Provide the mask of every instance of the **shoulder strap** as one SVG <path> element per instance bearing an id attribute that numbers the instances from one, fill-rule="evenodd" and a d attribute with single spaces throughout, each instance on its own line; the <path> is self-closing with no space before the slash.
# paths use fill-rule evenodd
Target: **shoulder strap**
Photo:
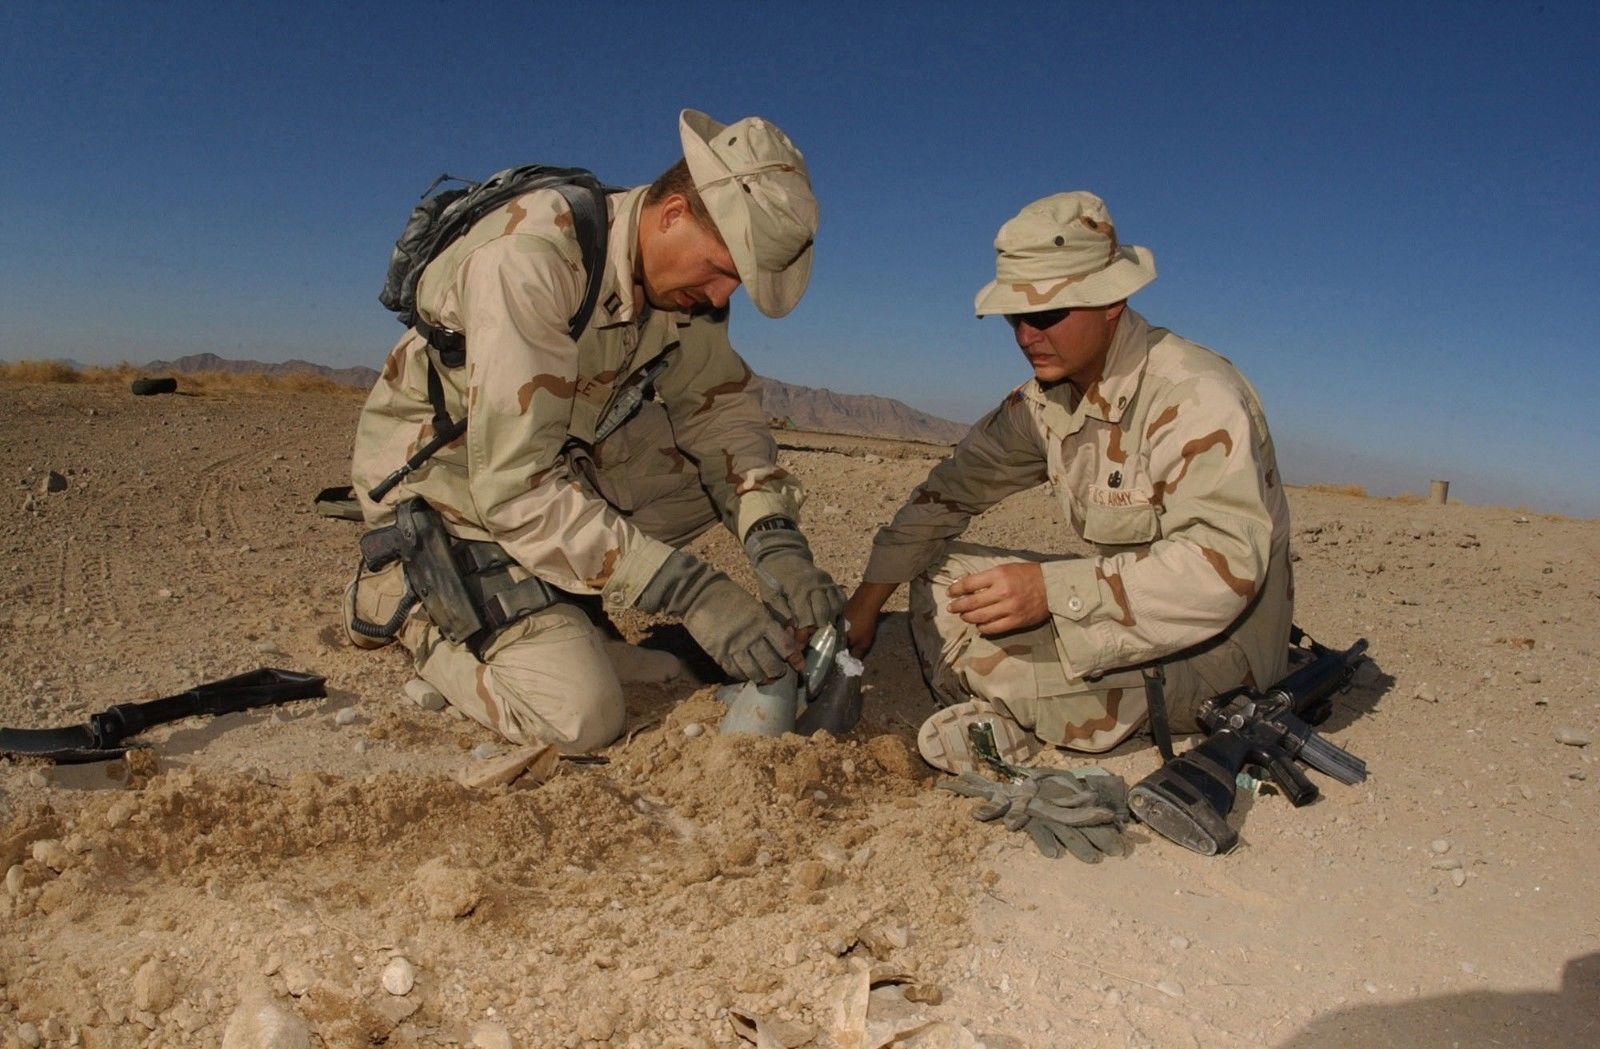
<path id="1" fill-rule="evenodd" d="M 589 183 L 564 183 L 553 186 L 567 202 L 571 210 L 586 277 L 584 293 L 577 311 L 569 318 L 568 333 L 575 342 L 587 327 L 595 309 L 606 265 L 609 219 L 604 185 Z M 401 467 L 369 491 L 369 498 L 377 503 L 406 476 L 418 468 L 442 447 L 459 437 L 467 428 L 467 419 L 454 420 L 449 414 L 445 403 L 442 380 L 434 362 L 430 358 L 427 379 L 428 398 L 432 408 L 435 436 L 406 461 Z M 426 325 L 418 315 L 415 319 L 417 330 L 435 349 L 443 366 L 453 368 L 463 366 L 465 358 L 465 335 Z"/>

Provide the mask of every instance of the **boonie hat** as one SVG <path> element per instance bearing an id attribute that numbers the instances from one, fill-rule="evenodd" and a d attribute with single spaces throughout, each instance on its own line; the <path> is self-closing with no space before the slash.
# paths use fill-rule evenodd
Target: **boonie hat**
<path id="1" fill-rule="evenodd" d="M 1152 253 L 1144 247 L 1120 244 L 1104 201 L 1088 191 L 1059 193 L 1029 204 L 1002 226 L 993 243 L 997 252 L 996 279 L 983 287 L 974 299 L 977 316 L 1038 312 L 1061 308 L 1106 306 L 1130 296 L 1157 276 Z"/>
<path id="2" fill-rule="evenodd" d="M 783 317 L 799 302 L 808 282 L 819 213 L 802 154 L 780 129 L 759 117 L 748 117 L 728 126 L 701 112 L 686 108 L 680 115 L 680 139 L 692 179 L 728 249 L 744 286 L 761 312 L 771 317 Z"/>

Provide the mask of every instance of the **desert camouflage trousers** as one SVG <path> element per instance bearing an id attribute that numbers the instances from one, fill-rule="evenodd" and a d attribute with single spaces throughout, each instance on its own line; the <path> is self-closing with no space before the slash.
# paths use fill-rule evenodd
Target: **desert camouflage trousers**
<path id="1" fill-rule="evenodd" d="M 458 710 L 515 743 L 546 742 L 567 753 L 583 753 L 608 744 L 621 734 L 626 716 L 618 673 L 607 655 L 605 637 L 578 604 L 562 601 L 506 627 L 483 649 L 481 659 L 466 646 L 446 639 L 418 606 L 405 621 L 397 638 L 413 657 L 417 676 L 432 685 Z M 601 444 L 591 461 L 575 467 L 601 495 L 648 535 L 677 547 L 684 545 L 720 519 L 694 468 L 676 448 L 670 423 L 660 404 L 646 403 L 632 420 Z M 361 576 L 346 596 L 346 622 L 351 609 L 370 622 L 385 622 L 397 607 L 406 585 L 398 562 L 379 572 Z M 512 580 L 526 579 L 529 573 L 513 564 Z"/>
<path id="2" fill-rule="evenodd" d="M 948 586 L 962 576 L 1012 562 L 1057 560 L 1049 555 L 951 541 L 938 561 L 910 584 L 911 633 L 925 677 L 938 703 L 945 706 L 976 699 L 988 700 L 1048 744 L 1096 753 L 1115 747 L 1146 723 L 1148 712 L 1144 668 L 1118 669 L 1087 680 L 1072 670 L 1058 639 L 1054 622 L 989 638 L 948 610 Z M 1170 725 L 1175 732 L 1195 732 L 1195 711 L 1206 698 L 1246 683 L 1250 671 L 1243 649 L 1224 636 L 1174 659 L 1160 661 Z"/>

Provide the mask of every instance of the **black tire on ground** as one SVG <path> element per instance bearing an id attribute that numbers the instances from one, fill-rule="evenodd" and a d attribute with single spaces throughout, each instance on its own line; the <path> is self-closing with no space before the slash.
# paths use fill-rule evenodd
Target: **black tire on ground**
<path id="1" fill-rule="evenodd" d="M 131 392 L 135 395 L 142 396 L 175 393 L 177 389 L 176 379 L 171 377 L 163 377 L 161 378 L 141 378 L 133 380 L 130 386 Z"/>

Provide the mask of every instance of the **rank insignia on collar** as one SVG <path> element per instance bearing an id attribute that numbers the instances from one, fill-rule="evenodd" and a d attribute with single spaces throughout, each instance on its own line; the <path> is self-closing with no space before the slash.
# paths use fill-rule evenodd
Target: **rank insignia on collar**
<path id="1" fill-rule="evenodd" d="M 1107 480 L 1107 486 L 1114 489 L 1119 488 L 1122 482 L 1122 476 L 1120 471 L 1113 471 L 1109 476 Z"/>
<path id="2" fill-rule="evenodd" d="M 617 292 L 613 291 L 604 304 L 607 313 L 614 316 L 617 312 L 621 305 L 622 300 Z"/>

